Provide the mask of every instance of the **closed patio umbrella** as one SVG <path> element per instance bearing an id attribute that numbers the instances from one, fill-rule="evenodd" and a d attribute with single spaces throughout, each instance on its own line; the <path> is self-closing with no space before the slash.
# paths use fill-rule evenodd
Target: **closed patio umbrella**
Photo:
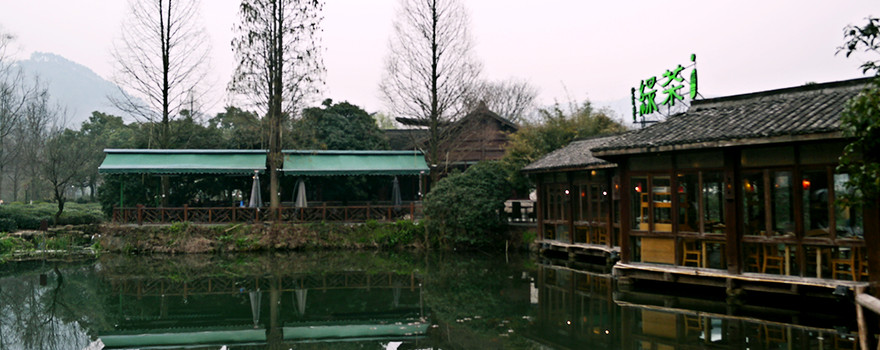
<path id="1" fill-rule="evenodd" d="M 392 193 L 392 201 L 394 206 L 400 206 L 402 203 L 400 191 L 400 187 L 399 182 L 397 176 L 395 176 L 393 180 Z"/>
<path id="2" fill-rule="evenodd" d="M 253 177 L 253 181 L 250 199 L 248 206 L 252 208 L 259 208 L 263 206 L 263 202 L 261 196 L 259 177 L 256 171 Z"/>
<path id="3" fill-rule="evenodd" d="M 305 185 L 303 179 L 299 179 L 296 186 L 296 191 L 295 208 L 303 208 L 307 207 L 307 199 Z"/>

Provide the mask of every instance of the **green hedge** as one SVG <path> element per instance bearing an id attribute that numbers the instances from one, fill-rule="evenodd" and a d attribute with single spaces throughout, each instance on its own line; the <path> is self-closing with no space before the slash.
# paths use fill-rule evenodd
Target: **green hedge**
<path id="1" fill-rule="evenodd" d="M 11 219 L 7 218 L 0 218 L 0 233 L 7 232 L 7 233 L 16 231 L 17 229 L 17 225 L 15 221 Z"/>
<path id="2" fill-rule="evenodd" d="M 104 216 L 98 204 L 86 204 L 70 203 L 66 204 L 64 211 L 56 223 L 54 215 L 57 210 L 57 205 L 53 203 L 36 203 L 32 204 L 16 203 L 11 203 L 0 206 L 0 232 L 4 231 L 25 230 L 35 230 L 40 228 L 40 224 L 44 219 L 50 225 L 79 225 L 100 223 L 104 221 Z"/>

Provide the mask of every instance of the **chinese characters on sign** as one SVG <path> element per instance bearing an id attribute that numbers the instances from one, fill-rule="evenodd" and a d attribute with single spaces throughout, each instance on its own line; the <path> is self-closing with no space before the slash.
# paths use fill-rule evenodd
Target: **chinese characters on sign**
<path id="1" fill-rule="evenodd" d="M 638 90 L 635 88 L 631 89 L 631 94 L 633 114 L 633 121 L 636 122 L 637 116 L 646 116 L 660 111 L 660 106 L 666 106 L 667 110 L 671 107 L 675 106 L 677 102 L 684 103 L 686 95 L 689 100 L 693 100 L 697 95 L 697 81 L 696 58 L 693 53 L 690 58 L 692 63 L 686 68 L 679 64 L 675 68 L 666 70 L 660 77 L 652 76 L 640 82 Z M 690 67 L 689 79 L 685 80 L 684 71 Z M 659 106 L 657 100 L 660 99 Z"/>

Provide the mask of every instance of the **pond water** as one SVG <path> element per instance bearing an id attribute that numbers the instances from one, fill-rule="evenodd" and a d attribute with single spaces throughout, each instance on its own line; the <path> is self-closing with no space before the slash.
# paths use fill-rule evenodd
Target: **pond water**
<path id="1" fill-rule="evenodd" d="M 723 292 L 688 288 L 674 292 L 663 286 L 638 285 L 622 288 L 601 268 L 520 257 L 450 254 L 413 255 L 406 253 L 327 252 L 248 255 L 129 256 L 105 255 L 92 262 L 7 263 L 0 266 L 0 349 L 477 349 L 854 349 L 856 338 L 852 302 L 829 300 L 807 304 L 803 300 L 758 298 L 727 300 Z"/>

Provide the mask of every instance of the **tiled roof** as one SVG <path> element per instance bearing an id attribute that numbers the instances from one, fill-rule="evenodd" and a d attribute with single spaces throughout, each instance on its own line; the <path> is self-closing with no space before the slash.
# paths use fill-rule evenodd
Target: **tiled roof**
<path id="1" fill-rule="evenodd" d="M 604 137 L 575 141 L 564 147 L 547 154 L 541 158 L 523 168 L 522 171 L 527 172 L 532 172 L 562 169 L 570 169 L 574 168 L 581 169 L 591 167 L 596 168 L 614 166 L 614 164 L 598 158 L 594 157 L 590 149 L 603 145 L 618 136 Z"/>
<path id="2" fill-rule="evenodd" d="M 694 101 L 687 112 L 672 116 L 666 120 L 643 129 L 631 131 L 603 145 L 592 149 L 601 156 L 624 153 L 641 153 L 662 148 L 666 146 L 684 148 L 689 145 L 707 146 L 706 143 L 727 144 L 747 143 L 770 137 L 836 133 L 840 128 L 840 117 L 846 102 L 860 92 L 872 78 L 859 79 L 819 84 L 810 84 L 798 87 Z"/>
<path id="3" fill-rule="evenodd" d="M 428 134 L 426 129 L 388 129 L 383 130 L 389 142 L 390 150 L 411 150 L 418 149 L 418 146 L 423 143 Z"/>

